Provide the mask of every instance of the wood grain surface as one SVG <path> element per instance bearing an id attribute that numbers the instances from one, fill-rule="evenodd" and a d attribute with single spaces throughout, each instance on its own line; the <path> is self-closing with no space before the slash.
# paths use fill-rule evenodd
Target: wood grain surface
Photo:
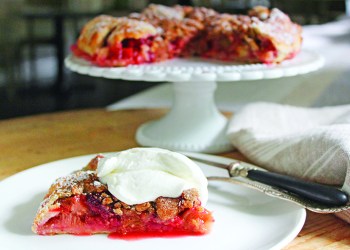
<path id="1" fill-rule="evenodd" d="M 133 147 L 138 146 L 135 140 L 135 131 L 144 122 L 161 117 L 167 111 L 162 109 L 142 110 L 126 110 L 109 112 L 102 109 L 85 110 L 46 114 L 0 121 L 0 180 L 26 169 L 45 163 L 65 158 L 81 155 L 124 150 Z M 324 215 L 308 212 L 305 225 L 299 234 L 285 249 L 311 249 L 322 249 L 326 250 L 341 249 L 350 249 L 350 225 L 330 214 Z M 243 160 L 245 159 L 239 152 L 228 152 L 220 155 Z"/>

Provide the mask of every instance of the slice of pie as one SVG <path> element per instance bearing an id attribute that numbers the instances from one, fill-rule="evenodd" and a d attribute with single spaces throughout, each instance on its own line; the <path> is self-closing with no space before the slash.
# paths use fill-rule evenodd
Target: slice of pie
<path id="1" fill-rule="evenodd" d="M 151 148 L 136 148 L 120 152 L 112 157 L 97 156 L 83 169 L 56 180 L 49 190 L 39 208 L 32 227 L 33 232 L 42 235 L 64 234 L 87 235 L 99 233 L 108 233 L 115 236 L 140 235 L 199 235 L 208 233 L 213 220 L 212 214 L 203 206 L 207 199 L 206 180 L 200 169 L 185 156 L 166 150 Z"/>

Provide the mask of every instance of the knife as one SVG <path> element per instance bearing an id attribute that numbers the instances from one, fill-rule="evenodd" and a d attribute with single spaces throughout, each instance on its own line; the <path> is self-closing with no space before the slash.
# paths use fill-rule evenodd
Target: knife
<path id="1" fill-rule="evenodd" d="M 234 160 L 228 164 L 224 164 L 191 156 L 187 156 L 194 161 L 228 170 L 230 177 L 241 177 L 248 178 L 252 180 L 282 189 L 300 197 L 327 206 L 341 206 L 347 204 L 349 200 L 348 195 L 344 192 L 334 187 L 306 181 L 293 177 L 277 173 L 269 172 L 268 171 L 259 169 L 254 165 L 239 161 Z"/>

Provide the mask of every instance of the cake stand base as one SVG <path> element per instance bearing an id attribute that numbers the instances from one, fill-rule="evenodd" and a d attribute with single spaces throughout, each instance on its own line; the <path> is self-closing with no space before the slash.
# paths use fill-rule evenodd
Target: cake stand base
<path id="1" fill-rule="evenodd" d="M 179 151 L 185 151 L 211 153 L 217 153 L 232 150 L 233 148 L 226 136 L 227 120 L 218 110 L 214 101 L 214 95 L 217 84 L 214 82 L 173 82 L 174 94 L 174 101 L 171 111 L 159 120 L 152 121 L 144 124 L 137 130 L 136 137 L 137 142 L 143 146 L 149 146 L 165 148 L 170 150 Z"/>

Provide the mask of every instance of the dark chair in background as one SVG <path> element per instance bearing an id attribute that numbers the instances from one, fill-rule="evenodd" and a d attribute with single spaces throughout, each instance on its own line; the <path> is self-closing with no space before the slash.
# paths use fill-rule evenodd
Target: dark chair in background
<path id="1" fill-rule="evenodd" d="M 342 15 L 345 15 L 347 10 L 346 9 L 350 7 L 348 5 L 350 1 L 348 0 L 295 0 L 291 1 L 287 0 L 270 0 L 271 6 L 279 8 L 287 12 L 296 21 L 302 24 L 318 24 L 328 22 L 333 20 L 337 18 Z"/>
<path id="2" fill-rule="evenodd" d="M 64 85 L 64 59 L 69 49 L 66 38 L 67 32 L 67 24 L 69 21 L 74 30 L 72 35 L 80 33 L 78 24 L 80 20 L 84 20 L 88 18 L 91 18 L 104 12 L 103 10 L 93 11 L 73 11 L 66 8 L 41 8 L 25 8 L 18 14 L 24 21 L 26 25 L 26 38 L 21 41 L 19 45 L 18 56 L 23 59 L 23 49 L 28 49 L 29 54 L 28 59 L 30 70 L 30 78 L 28 79 L 30 83 L 34 83 L 39 79 L 36 79 L 37 67 L 36 68 L 37 53 L 37 49 L 43 46 L 51 46 L 54 50 L 56 63 L 55 74 L 56 74 L 53 86 L 55 91 L 60 92 L 64 91 L 67 86 Z M 39 36 L 34 33 L 39 28 L 42 21 L 51 24 L 52 30 L 51 35 Z"/>

